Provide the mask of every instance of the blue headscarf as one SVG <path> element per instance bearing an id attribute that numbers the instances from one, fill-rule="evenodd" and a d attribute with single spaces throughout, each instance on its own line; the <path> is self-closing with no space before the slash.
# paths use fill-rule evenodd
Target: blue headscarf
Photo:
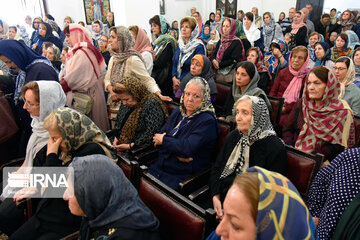
<path id="1" fill-rule="evenodd" d="M 326 62 L 327 61 L 331 59 L 331 50 L 329 44 L 325 42 L 318 42 L 316 43 L 315 43 L 314 47 L 316 47 L 316 45 L 321 45 L 321 46 L 324 50 L 325 54 L 323 58 L 319 60 L 319 59 L 316 58 L 315 61 L 316 59 L 314 67 L 319 66 L 325 66 Z"/>
<path id="2" fill-rule="evenodd" d="M 200 38 L 204 39 L 206 41 L 210 39 L 211 33 L 210 35 L 211 31 L 210 26 L 208 25 L 204 25 L 201 32 Z M 204 35 L 204 29 L 206 26 L 209 27 L 209 33 L 206 35 Z"/>
<path id="3" fill-rule="evenodd" d="M 289 48 L 285 41 L 284 41 L 279 38 L 275 39 L 274 39 L 270 45 L 269 49 L 265 54 L 264 59 L 264 63 L 270 73 L 272 74 L 276 73 L 280 65 L 280 61 L 274 56 L 272 52 L 271 47 L 273 44 L 278 48 L 279 48 L 282 54 L 286 60 L 288 59 L 290 52 L 289 53 Z"/>
<path id="4" fill-rule="evenodd" d="M 16 86 L 15 90 L 14 99 L 16 100 L 20 97 L 21 93 L 21 89 L 25 83 L 26 73 L 27 69 L 34 64 L 39 62 L 43 62 L 51 67 L 57 72 L 58 72 L 53 66 L 50 61 L 46 58 L 40 55 L 31 49 L 24 43 L 20 41 L 10 39 L 8 40 L 4 40 L 0 41 L 0 54 L 6 57 L 16 64 L 20 69 L 16 79 Z"/>

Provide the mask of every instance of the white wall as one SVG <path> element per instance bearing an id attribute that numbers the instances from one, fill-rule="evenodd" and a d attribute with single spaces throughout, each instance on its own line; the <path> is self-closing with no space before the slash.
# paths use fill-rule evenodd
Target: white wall
<path id="1" fill-rule="evenodd" d="M 344 1 L 334 0 L 325 0 L 324 3 L 323 13 L 324 12 L 325 12 L 329 13 L 332 8 L 336 8 L 337 10 L 342 12 L 347 9 L 350 8 L 350 9 L 359 8 L 360 10 L 360 1 L 358 0 L 346 0 L 345 4 L 344 5 Z"/>

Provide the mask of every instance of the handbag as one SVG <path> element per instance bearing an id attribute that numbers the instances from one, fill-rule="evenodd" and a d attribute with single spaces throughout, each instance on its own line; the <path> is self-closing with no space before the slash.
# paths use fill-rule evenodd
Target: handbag
<path id="1" fill-rule="evenodd" d="M 74 109 L 86 115 L 87 115 L 92 111 L 93 103 L 93 98 L 90 96 L 89 95 L 78 92 L 76 92 L 74 93 L 73 102 L 74 100 L 73 107 Z"/>
<path id="2" fill-rule="evenodd" d="M 17 124 L 16 123 L 15 119 L 8 101 L 7 101 L 6 97 L 2 96 L 0 98 L 0 144 L 6 141 L 16 134 L 19 129 Z"/>

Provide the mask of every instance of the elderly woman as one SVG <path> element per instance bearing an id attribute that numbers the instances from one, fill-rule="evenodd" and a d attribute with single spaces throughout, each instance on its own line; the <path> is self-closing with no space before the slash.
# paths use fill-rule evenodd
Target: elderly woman
<path id="1" fill-rule="evenodd" d="M 50 136 L 45 154 L 34 159 L 34 166 L 56 167 L 67 166 L 71 163 L 74 157 L 86 156 L 94 154 L 100 154 L 105 155 L 115 161 L 117 160 L 115 148 L 112 147 L 110 142 L 102 131 L 86 116 L 70 108 L 59 108 L 47 116 L 44 121 L 44 128 L 48 131 Z M 14 239 L 38 239 L 42 237 L 44 239 L 58 239 L 63 237 L 78 230 L 80 226 L 81 219 L 71 214 L 66 202 L 60 198 L 42 198 L 39 203 L 36 211 L 33 216 L 18 229 L 11 237 Z M 14 200 L 18 201 L 28 196 L 24 195 L 15 195 Z M 42 195 L 46 196 L 47 189 Z"/>
<path id="2" fill-rule="evenodd" d="M 111 48 L 109 52 L 113 55 L 110 59 L 107 72 L 104 80 L 105 86 L 105 90 L 109 92 L 110 97 L 108 101 L 111 116 L 112 124 L 115 124 L 116 116 L 118 110 L 120 106 L 115 94 L 112 89 L 117 81 L 123 77 L 131 75 L 136 77 L 141 80 L 150 92 L 159 95 L 162 100 L 168 100 L 168 97 L 162 96 L 159 88 L 155 81 L 146 70 L 144 61 L 139 52 L 133 49 L 134 45 L 134 39 L 129 30 L 123 26 L 113 27 L 110 30 L 110 36 L 109 40 Z"/>
<path id="3" fill-rule="evenodd" d="M 46 42 L 50 42 L 54 44 L 61 50 L 62 50 L 63 45 L 59 38 L 53 35 L 51 26 L 47 23 L 43 22 L 39 24 L 37 40 L 32 46 L 32 49 L 38 53 L 41 54 L 42 52 L 42 45 Z"/>
<path id="4" fill-rule="evenodd" d="M 269 50 L 265 52 L 264 61 L 265 66 L 269 69 L 268 70 L 273 77 L 275 79 L 280 70 L 281 70 L 288 67 L 288 61 L 290 53 L 288 46 L 286 42 L 280 39 L 275 39 L 270 45 L 270 46 Z"/>
<path id="5" fill-rule="evenodd" d="M 154 215 L 140 199 L 136 190 L 126 177 L 121 169 L 110 159 L 103 155 L 93 155 L 75 158 L 72 164 L 74 171 L 73 177 L 74 185 L 70 185 L 64 194 L 64 200 L 68 201 L 68 205 L 70 210 L 73 215 L 82 216 L 82 226 L 79 233 L 80 239 L 102 239 L 106 238 L 113 239 L 128 239 L 151 240 L 156 240 L 160 239 L 158 231 L 159 222 Z"/>
<path id="6" fill-rule="evenodd" d="M 197 54 L 206 54 L 206 49 L 204 45 L 201 40 L 197 38 L 199 34 L 200 30 L 194 17 L 186 17 L 181 20 L 180 24 L 181 28 L 181 35 L 179 38 L 178 46 L 174 55 L 174 59 L 173 63 L 172 70 L 173 89 L 176 94 L 175 95 L 176 99 L 181 97 L 181 91 L 177 92 L 179 88 L 180 82 L 190 71 L 191 59 Z"/>
<path id="7" fill-rule="evenodd" d="M 257 85 L 260 89 L 262 89 L 265 93 L 269 92 L 273 84 L 272 79 L 272 77 L 266 66 L 265 66 L 263 61 L 264 59 L 263 55 L 261 51 L 258 47 L 251 47 L 247 52 L 247 61 L 251 62 L 255 65 L 260 76 L 260 79 Z"/>
<path id="8" fill-rule="evenodd" d="M 354 52 L 352 57 L 354 65 L 355 71 L 355 77 L 354 84 L 356 84 L 360 89 L 360 47 L 359 47 L 357 48 L 356 48 Z"/>
<path id="9" fill-rule="evenodd" d="M 222 220 L 216 229 L 216 234 L 212 233 L 207 240 L 215 240 L 228 239 L 315 239 L 315 226 L 308 209 L 294 185 L 285 177 L 279 174 L 257 166 L 247 169 L 245 173 L 236 177 L 234 182 L 227 194 L 224 203 L 224 211 Z"/>
<path id="10" fill-rule="evenodd" d="M 337 99 L 340 93 L 340 84 L 333 73 L 323 66 L 319 66 L 312 69 L 309 74 L 305 86 L 303 98 L 298 100 L 290 114 L 286 123 L 283 127 L 283 133 L 282 137 L 286 144 L 293 145 L 306 152 L 318 152 L 324 155 L 327 160 L 331 161 L 338 154 L 349 147 L 351 147 L 355 144 L 353 118 L 352 112 L 346 101 Z M 338 117 L 334 118 L 335 114 Z"/>
<path id="11" fill-rule="evenodd" d="M 170 27 L 168 22 L 162 15 L 156 15 L 149 20 L 153 34 L 157 38 L 153 41 L 154 51 L 154 64 L 151 76 L 155 79 L 162 92 L 164 95 L 173 97 L 172 77 L 172 64 L 173 58 L 177 43 L 174 37 L 169 34 Z"/>
<path id="12" fill-rule="evenodd" d="M 338 230 L 337 226 L 343 215 L 345 218 L 345 213 L 349 208 L 351 203 L 360 192 L 360 176 L 359 159 L 360 155 L 359 148 L 352 148 L 340 154 L 328 165 L 319 171 L 313 181 L 310 189 L 308 203 L 309 209 L 317 225 L 317 230 L 319 239 L 357 239 L 359 228 L 353 228 L 353 225 L 349 224 L 345 225 L 347 230 L 335 238 L 334 232 Z M 350 232 L 355 230 L 356 234 L 351 237 L 344 235 L 346 231 Z M 353 216 L 353 220 L 358 224 L 358 217 Z M 359 210 L 358 208 L 351 211 L 353 213 Z M 344 225 L 339 227 L 345 230 Z"/>
<path id="13" fill-rule="evenodd" d="M 210 34 L 210 38 L 207 45 L 212 45 L 216 46 L 218 42 L 220 39 L 220 35 L 218 31 L 214 29 L 215 30 L 211 30 Z"/>
<path id="14" fill-rule="evenodd" d="M 288 115 L 296 102 L 301 96 L 303 87 L 306 80 L 306 77 L 309 70 L 307 67 L 309 60 L 309 56 L 307 48 L 303 46 L 299 46 L 294 48 L 290 55 L 289 62 L 289 67 L 281 70 L 275 81 L 275 83 L 272 88 L 269 95 L 275 97 L 284 97 L 284 105 L 282 111 L 282 115 L 280 120 L 280 124 L 282 127 L 286 120 Z"/>
<path id="15" fill-rule="evenodd" d="M 334 72 L 340 83 L 341 88 L 341 92 L 338 98 L 345 100 L 349 105 L 352 110 L 354 115 L 360 117 L 360 89 L 354 84 L 355 76 L 354 62 L 348 57 L 341 57 L 335 62 Z"/>
<path id="16" fill-rule="evenodd" d="M 261 38 L 261 34 L 260 30 L 256 27 L 255 23 L 254 14 L 250 12 L 247 12 L 244 17 L 243 22 L 243 28 L 248 41 L 249 41 L 252 47 L 256 46 L 260 48 L 261 49 L 263 49 L 263 43 Z"/>
<path id="17" fill-rule="evenodd" d="M 245 95 L 254 96 L 262 98 L 265 102 L 268 108 L 271 109 L 271 105 L 265 93 L 262 89 L 258 88 L 258 84 L 260 77 L 258 72 L 255 66 L 252 62 L 247 61 L 236 64 L 236 70 L 236 75 L 230 90 L 230 94 L 228 94 L 226 101 L 223 107 L 223 111 L 220 115 L 219 119 L 228 121 L 235 122 L 236 110 L 234 104 L 239 99 Z"/>
<path id="18" fill-rule="evenodd" d="M 43 155 L 46 153 L 46 145 L 49 139 L 49 134 L 43 127 L 43 121 L 51 112 L 60 107 L 64 107 L 66 99 L 65 95 L 60 84 L 54 81 L 33 81 L 26 84 L 22 89 L 22 96 L 25 102 L 23 106 L 26 111 L 28 111 L 32 119 L 32 133 L 27 145 L 25 159 L 21 167 L 17 171 L 18 174 L 29 174 L 34 164 L 34 159 Z M 0 230 L 9 236 L 23 223 L 23 210 L 16 207 L 16 205 L 8 191 L 17 191 L 8 186 L 7 185 L 3 190 L 1 197 L 2 201 L 3 201 L 0 206 Z"/>
<path id="19" fill-rule="evenodd" d="M 117 82 L 113 88 L 113 90 L 122 103 L 117 114 L 117 120 L 115 126 L 116 132 L 116 136 L 113 142 L 113 146 L 117 148 L 118 151 L 123 152 L 135 147 L 152 145 L 152 138 L 155 133 L 158 132 L 163 125 L 167 117 L 167 110 L 164 104 L 156 94 L 150 93 L 148 91 L 144 84 L 138 79 L 132 76 L 124 77 Z"/>
<path id="20" fill-rule="evenodd" d="M 134 49 L 140 53 L 145 63 L 145 66 L 149 74 L 150 75 L 151 75 L 153 67 L 154 56 L 154 52 L 149 38 L 146 33 L 145 30 L 138 26 L 134 25 L 135 26 L 130 26 L 129 29 L 135 40 L 134 47 Z"/>
<path id="21" fill-rule="evenodd" d="M 214 208 L 218 218 L 223 218 L 223 209 L 222 204 L 226 193 L 230 187 L 235 177 L 240 174 L 249 167 L 254 166 L 259 166 L 269 170 L 285 174 L 287 166 L 286 161 L 285 145 L 277 136 L 271 124 L 269 116 L 269 112 L 265 102 L 261 98 L 252 96 L 245 95 L 235 103 L 237 129 L 234 130 L 226 137 L 224 145 L 218 155 L 215 163 L 212 168 L 210 180 L 210 187 Z"/>
<path id="22" fill-rule="evenodd" d="M 194 174 L 210 166 L 211 158 L 218 134 L 218 124 L 215 116 L 215 112 L 210 99 L 210 92 L 209 87 L 205 80 L 199 77 L 196 77 L 189 81 L 181 98 L 180 103 L 180 107 L 173 111 L 167 122 L 153 139 L 154 143 L 159 149 L 159 157 L 157 161 L 149 167 L 149 171 L 152 175 L 159 179 L 170 187 L 176 190 L 180 182 Z"/>
<path id="23" fill-rule="evenodd" d="M 71 48 L 68 53 L 68 57 L 62 78 L 60 82 L 67 96 L 67 106 L 79 110 L 88 115 L 95 122 L 98 127 L 104 131 L 109 130 L 109 123 L 107 119 L 107 111 L 105 101 L 103 88 L 99 79 L 106 67 L 104 59 L 99 51 L 91 42 L 90 31 L 78 24 L 71 24 L 63 30 L 67 41 Z M 81 110 L 79 106 L 83 98 L 87 104 L 85 105 L 91 107 Z M 90 100 L 83 97 L 85 97 L 92 99 Z M 85 96 L 80 98 L 80 96 Z"/>
<path id="24" fill-rule="evenodd" d="M 274 16 L 269 12 L 265 12 L 263 15 L 264 25 L 263 23 L 262 32 L 264 40 L 264 50 L 267 51 L 270 47 L 270 43 L 271 45 L 272 41 L 278 38 L 282 38 L 281 39 L 284 37 L 283 34 L 282 30 L 279 24 L 275 22 Z"/>
<path id="25" fill-rule="evenodd" d="M 333 70 L 335 64 L 331 59 L 331 50 L 329 44 L 325 42 L 318 42 L 314 44 L 315 54 L 315 59 L 313 60 L 310 59 L 308 64 L 308 68 L 312 69 L 313 67 L 320 66 L 324 66 L 328 68 L 329 70 Z"/>
<path id="26" fill-rule="evenodd" d="M 290 50 L 291 50 L 296 46 L 307 46 L 307 27 L 305 23 L 304 22 L 304 13 L 300 11 L 297 11 L 294 16 L 293 19 L 293 23 L 289 26 L 286 29 L 284 33 L 290 33 L 293 40 L 291 42 Z"/>
<path id="27" fill-rule="evenodd" d="M 334 47 L 331 48 L 331 61 L 332 59 L 335 63 L 339 57 L 346 56 L 351 57 L 352 53 L 352 49 L 348 46 L 349 44 L 348 35 L 344 33 L 342 33 L 337 36 Z"/>
<path id="28" fill-rule="evenodd" d="M 236 28 L 236 23 L 234 19 L 230 18 L 224 18 L 220 29 L 221 39 L 216 45 L 216 49 L 214 53 L 214 58 L 212 61 L 213 67 L 217 72 L 216 77 L 216 81 L 221 82 L 228 83 L 232 83 L 234 72 L 234 68 L 237 62 L 241 59 L 245 59 L 245 50 L 243 45 L 240 39 L 235 36 Z"/>
<path id="29" fill-rule="evenodd" d="M 49 59 L 54 67 L 55 68 L 59 71 L 61 70 L 61 65 L 62 63 L 60 57 L 61 52 L 60 49 L 53 44 L 47 48 L 46 51 L 46 58 Z"/>
<path id="30" fill-rule="evenodd" d="M 180 84 L 180 88 L 183 94 L 185 87 L 190 80 L 195 77 L 198 76 L 205 79 L 206 80 L 208 84 L 210 89 L 211 101 L 215 102 L 217 94 L 217 91 L 216 84 L 212 76 L 212 71 L 211 64 L 210 60 L 204 55 L 198 54 L 192 58 L 191 63 L 190 73 L 187 74 L 183 79 Z"/>

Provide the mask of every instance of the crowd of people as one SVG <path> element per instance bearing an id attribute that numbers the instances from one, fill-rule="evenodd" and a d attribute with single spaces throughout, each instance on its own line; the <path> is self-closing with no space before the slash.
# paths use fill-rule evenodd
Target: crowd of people
<path id="1" fill-rule="evenodd" d="M 121 236 L 125 239 L 159 239 L 159 221 L 139 197 L 135 189 L 116 164 L 118 153 L 131 157 L 130 150 L 152 146 L 158 150 L 158 157 L 148 168 L 149 173 L 176 191 L 180 182 L 206 169 L 211 168 L 209 183 L 213 208 L 220 223 L 208 239 L 284 239 L 296 237 L 300 239 L 343 239 L 360 233 L 359 217 L 360 185 L 359 141 L 355 133 L 355 119 L 360 116 L 360 12 L 346 10 L 339 15 L 335 8 L 317 18 L 312 11 L 312 5 L 308 3 L 304 9 L 290 8 L 287 17 L 285 12 L 280 13 L 277 23 L 273 14 L 268 11 L 260 15 L 255 6 L 250 13 L 239 10 L 236 19 L 223 15 L 221 8 L 211 13 L 205 22 L 200 12 L 191 7 L 190 15 L 170 24 L 162 15 L 156 15 L 149 19 L 151 38 L 141 26 L 116 26 L 114 13 L 108 12 L 106 24 L 96 19 L 89 28 L 81 21 L 76 24 L 70 16 L 65 17 L 62 29 L 50 14 L 45 14 L 44 18 L 26 16 L 26 26 L 8 26 L 4 20 L 0 20 L 0 97 L 6 97 L 13 119 L 19 127 L 18 132 L 0 141 L 0 156 L 1 164 L 20 156 L 26 158 L 16 173 L 28 175 L 33 167 L 73 167 L 74 186 L 69 186 L 62 198 L 50 198 L 34 199 L 35 212 L 24 224 L 22 211 L 17 203 L 31 196 L 27 188 L 15 189 L 15 195 L 9 196 L 10 185 L 4 188 L 1 195 L 0 212 L 0 230 L 12 239 L 58 239 L 80 230 L 79 239 L 116 239 Z M 303 200 L 293 184 L 285 177 L 287 173 L 286 144 L 305 152 L 323 154 L 326 161 L 312 183 L 308 199 Z M 279 126 L 274 126 L 270 119 L 272 108 L 269 97 L 284 98 Z M 219 124 L 221 120 L 237 126 L 227 135 L 221 150 L 214 152 L 220 133 Z M 221 111 L 214 110 L 218 95 L 217 83 L 230 88 Z M 176 102 L 180 105 L 169 114 L 166 103 Z"/>

